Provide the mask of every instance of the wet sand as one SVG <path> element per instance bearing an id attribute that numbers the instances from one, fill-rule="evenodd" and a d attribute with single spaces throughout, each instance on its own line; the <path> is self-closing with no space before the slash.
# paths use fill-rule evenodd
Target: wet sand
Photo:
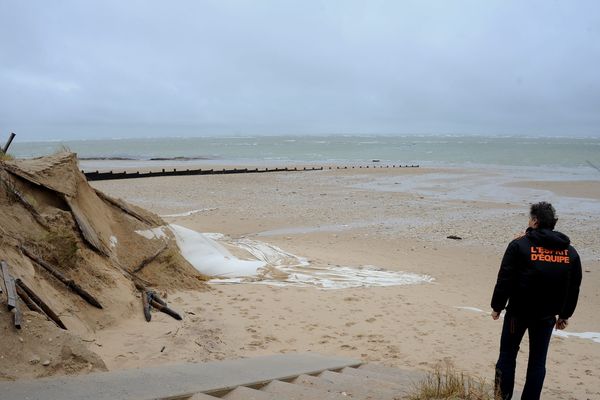
<path id="1" fill-rule="evenodd" d="M 559 179 L 506 170 L 420 169 L 339 170 L 299 173 L 155 178 L 121 181 L 93 182 L 95 187 L 163 215 L 184 214 L 164 218 L 168 221 L 199 232 L 219 232 L 231 238 L 261 241 L 307 260 L 310 265 L 321 268 L 358 268 L 366 266 L 433 276 L 432 283 L 383 287 L 358 287 L 328 291 L 317 287 L 276 286 L 260 284 L 218 284 L 211 291 L 168 293 L 168 300 L 186 316 L 180 324 L 158 313 L 148 325 L 141 315 L 94 336 L 98 351 L 110 369 L 134 367 L 154 362 L 164 363 L 218 359 L 297 351 L 310 351 L 354 357 L 398 366 L 426 369 L 440 361 L 449 360 L 469 373 L 492 378 L 502 323 L 489 318 L 489 302 L 502 254 L 508 242 L 527 225 L 528 203 L 546 199 L 556 204 L 559 217 L 558 229 L 569 235 L 582 256 L 585 272 L 579 305 L 567 332 L 600 332 L 596 310 L 600 308 L 600 180 L 566 174 Z M 550 398 L 571 399 L 600 397 L 599 369 L 600 344 L 589 339 L 554 337 L 551 342 L 545 393 Z M 526 363 L 526 353 L 520 353 L 517 384 L 522 386 Z M 446 239 L 450 235 L 460 236 L 462 240 Z"/>

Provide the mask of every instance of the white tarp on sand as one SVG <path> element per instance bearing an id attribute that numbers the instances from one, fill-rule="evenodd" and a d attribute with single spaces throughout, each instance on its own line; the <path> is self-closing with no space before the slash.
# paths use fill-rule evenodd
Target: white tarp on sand
<path id="1" fill-rule="evenodd" d="M 311 286 L 327 289 L 338 289 L 355 287 L 404 285 L 430 282 L 434 279 L 425 275 L 386 270 L 373 266 L 351 267 L 326 265 L 320 266 L 311 265 L 305 258 L 299 257 L 270 244 L 246 238 L 233 239 L 220 234 L 208 233 L 204 234 L 176 225 L 168 225 L 174 234 L 182 254 L 199 272 L 215 278 L 210 281 L 214 283 L 251 283 L 284 286 Z M 239 250 L 245 253 L 249 259 L 241 259 L 231 254 L 224 246 Z"/>

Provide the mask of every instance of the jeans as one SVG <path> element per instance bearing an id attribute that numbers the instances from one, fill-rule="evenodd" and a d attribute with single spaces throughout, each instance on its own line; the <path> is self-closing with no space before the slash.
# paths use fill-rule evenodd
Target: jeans
<path id="1" fill-rule="evenodd" d="M 551 335 L 556 321 L 556 317 L 549 317 L 541 319 L 529 319 L 513 316 L 509 310 L 504 319 L 500 345 L 500 353 L 496 368 L 495 387 L 500 399 L 508 400 L 512 398 L 515 376 L 516 360 L 522 338 L 526 330 L 528 330 L 529 340 L 529 354 L 526 380 L 522 395 L 521 400 L 539 400 L 546 372 L 545 364 Z"/>

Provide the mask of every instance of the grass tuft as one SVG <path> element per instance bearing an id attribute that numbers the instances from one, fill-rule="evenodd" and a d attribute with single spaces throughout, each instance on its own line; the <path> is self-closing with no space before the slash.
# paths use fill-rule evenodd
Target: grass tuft
<path id="1" fill-rule="evenodd" d="M 19 201 L 19 194 L 17 190 L 13 181 L 8 179 L 3 179 L 0 175 L 0 182 L 4 188 L 5 190 L 6 195 L 11 205 Z"/>
<path id="2" fill-rule="evenodd" d="M 13 156 L 10 154 L 5 153 L 1 151 L 0 152 L 0 161 L 10 161 L 14 160 L 14 156 Z"/>
<path id="3" fill-rule="evenodd" d="M 60 145 L 53 153 L 53 155 L 64 153 L 70 153 L 73 151 L 68 146 L 64 144 L 60 144 Z"/>
<path id="4" fill-rule="evenodd" d="M 415 384 L 414 392 L 407 397 L 408 400 L 495 400 L 493 387 L 487 383 L 483 378 L 476 378 L 466 375 L 462 372 L 457 371 L 451 363 L 447 363 L 437 366 L 421 381 Z"/>
<path id="5" fill-rule="evenodd" d="M 57 264 L 69 268 L 76 268 L 79 260 L 77 239 L 72 230 L 67 227 L 61 227 L 47 233 L 44 238 L 44 241 L 49 247 L 50 252 Z"/>

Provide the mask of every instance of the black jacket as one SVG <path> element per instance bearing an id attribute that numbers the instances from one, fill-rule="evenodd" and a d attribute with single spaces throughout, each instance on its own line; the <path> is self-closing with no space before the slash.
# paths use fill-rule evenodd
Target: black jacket
<path id="1" fill-rule="evenodd" d="M 563 319 L 568 319 L 573 313 L 577 303 L 582 275 L 580 258 L 567 236 L 559 232 L 546 229 L 533 229 L 529 228 L 524 236 L 514 240 L 508 245 L 502 261 L 491 303 L 493 310 L 500 312 L 505 307 L 508 300 L 507 310 L 515 315 L 530 318 L 541 318 L 553 316 L 558 316 Z"/>

